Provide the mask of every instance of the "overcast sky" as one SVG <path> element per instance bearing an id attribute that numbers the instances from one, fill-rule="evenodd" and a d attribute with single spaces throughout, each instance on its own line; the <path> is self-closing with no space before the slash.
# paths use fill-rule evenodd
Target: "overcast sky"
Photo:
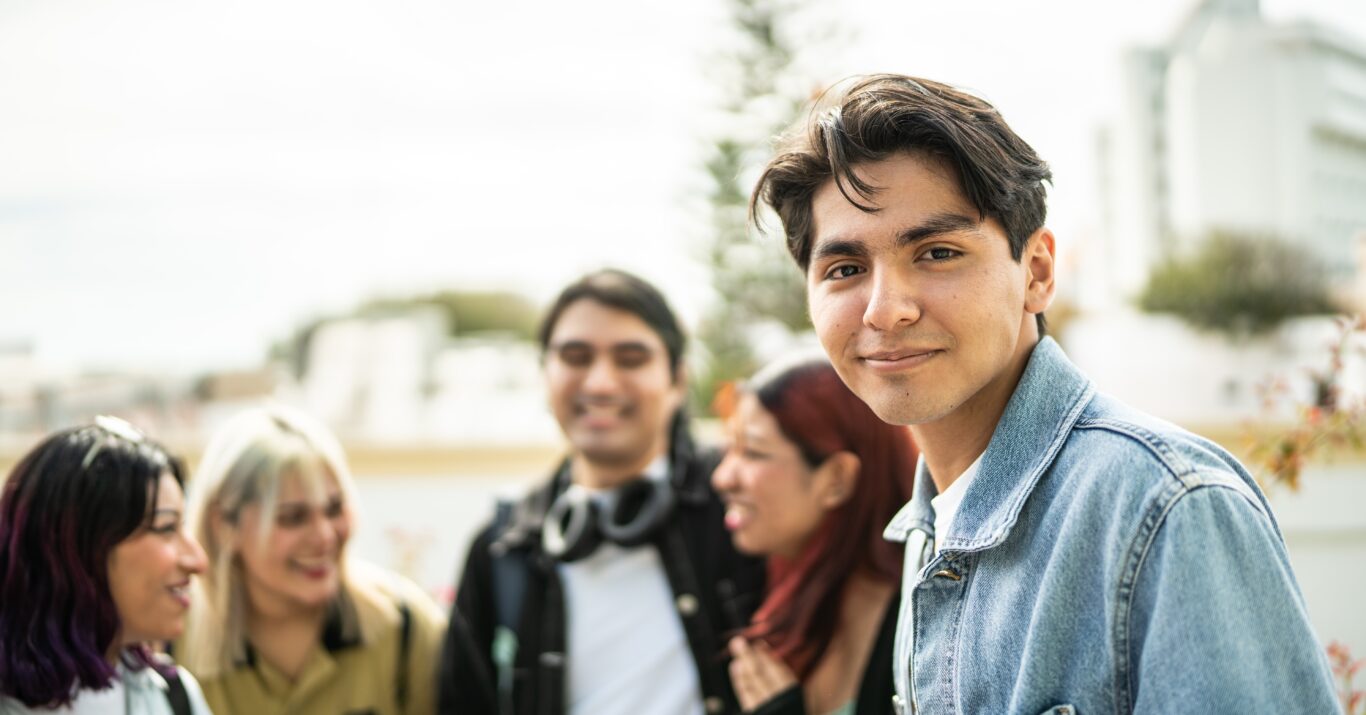
<path id="1" fill-rule="evenodd" d="M 186 2 L 181 0 L 0 0 L 0 341 L 31 342 L 48 365 L 86 368 L 131 367 L 179 372 L 254 366 L 271 343 L 311 316 L 344 310 L 367 298 L 449 288 L 513 288 L 543 301 L 579 272 L 611 263 L 637 271 L 662 285 L 691 323 L 710 300 L 706 269 L 695 260 L 706 232 L 696 197 L 716 93 L 706 67 L 725 32 L 724 0 L 600 0 L 476 3 L 427 0 Z M 837 16 L 850 40 L 804 58 L 822 80 L 875 71 L 907 72 L 962 85 L 989 97 L 1056 170 L 1050 217 L 1063 251 L 1096 229 L 1093 146 L 1096 126 L 1115 110 L 1117 57 L 1125 45 L 1161 41 L 1191 7 L 1190 0 L 1109 3 L 1080 0 L 922 2 L 855 0 L 815 8 L 813 23 Z M 1366 11 L 1359 0 L 1265 1 L 1263 10 L 1274 18 L 1311 17 L 1366 38 Z"/>

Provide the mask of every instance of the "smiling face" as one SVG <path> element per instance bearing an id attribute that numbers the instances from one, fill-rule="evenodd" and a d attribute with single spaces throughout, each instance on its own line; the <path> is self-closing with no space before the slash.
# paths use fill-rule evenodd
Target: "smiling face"
<path id="1" fill-rule="evenodd" d="M 163 473 L 158 481 L 154 510 L 149 524 L 113 547 L 108 558 L 108 580 L 111 596 L 120 620 L 120 641 L 125 645 L 144 642 L 168 641 L 178 637 L 183 630 L 185 614 L 190 604 L 190 578 L 204 571 L 206 560 L 204 551 L 183 529 L 184 500 L 181 487 L 169 473 Z"/>
<path id="2" fill-rule="evenodd" d="M 341 554 L 351 531 L 351 514 L 335 476 L 326 471 L 321 480 L 321 489 L 310 488 L 311 484 L 296 474 L 283 474 L 279 487 L 278 501 L 272 522 L 265 526 L 265 537 L 261 538 L 263 524 L 260 504 L 253 503 L 242 507 L 237 524 L 237 540 L 248 600 L 254 609 L 274 611 L 321 608 L 335 596 L 340 586 Z"/>
<path id="3" fill-rule="evenodd" d="M 602 471 L 629 477 L 637 473 L 668 448 L 668 425 L 683 399 L 683 386 L 672 372 L 666 347 L 657 333 L 633 313 L 609 307 L 590 299 L 583 299 L 569 305 L 557 319 L 547 345 L 545 369 L 550 407 L 576 454 Z"/>
<path id="4" fill-rule="evenodd" d="M 811 317 L 822 344 L 844 382 L 885 422 L 907 425 L 931 423 L 955 414 L 1003 410 L 1038 335 L 1034 315 L 1043 311 L 1052 297 L 1052 235 L 1043 228 L 1030 237 L 1020 261 L 1013 259 L 1003 227 L 993 218 L 982 219 L 962 193 L 955 174 L 943 163 L 917 155 L 900 154 L 886 160 L 856 167 L 859 177 L 881 189 L 868 202 L 880 210 L 868 213 L 851 204 L 829 180 L 812 197 L 813 249 L 807 276 Z"/>
<path id="5" fill-rule="evenodd" d="M 784 435 L 777 421 L 753 394 L 745 393 L 738 400 L 735 412 L 728 424 L 730 443 L 722 461 L 713 474 L 712 483 L 726 504 L 725 521 L 737 549 L 751 555 L 777 555 L 792 559 L 798 555 L 818 529 L 827 512 L 845 501 L 851 492 L 853 475 L 847 472 L 852 455 L 844 452 L 827 459 L 820 467 L 811 468 L 796 445 Z"/>

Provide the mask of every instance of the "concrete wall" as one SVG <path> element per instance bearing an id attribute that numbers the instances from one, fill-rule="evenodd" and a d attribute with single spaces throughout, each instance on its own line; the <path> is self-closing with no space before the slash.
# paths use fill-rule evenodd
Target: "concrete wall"
<path id="1" fill-rule="evenodd" d="M 1292 564 L 1302 589 L 1312 622 L 1324 644 L 1336 640 L 1347 644 L 1358 658 L 1366 655 L 1366 577 L 1366 463 L 1316 465 L 1306 471 L 1300 492 L 1273 489 L 1269 496 L 1287 544 Z"/>

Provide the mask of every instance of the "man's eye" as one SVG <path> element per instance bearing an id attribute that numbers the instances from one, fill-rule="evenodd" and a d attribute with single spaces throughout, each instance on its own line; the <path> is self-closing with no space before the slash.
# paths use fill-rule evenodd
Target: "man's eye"
<path id="1" fill-rule="evenodd" d="M 926 254 L 932 261 L 941 261 L 950 259 L 962 254 L 956 250 L 944 247 L 937 247 L 929 249 Z"/>
<path id="2" fill-rule="evenodd" d="M 558 354 L 559 360 L 566 365 L 573 367 L 585 367 L 591 364 L 593 360 L 593 349 L 586 346 L 574 345 L 560 347 Z"/>
<path id="3" fill-rule="evenodd" d="M 826 274 L 826 279 L 843 279 L 851 277 L 861 272 L 861 270 L 858 266 L 847 264 L 843 264 L 831 268 Z"/>
<path id="4" fill-rule="evenodd" d="M 613 359 L 617 367 L 627 369 L 637 368 L 646 364 L 649 360 L 651 356 L 649 350 L 643 348 L 633 347 L 625 347 L 613 350 Z"/>

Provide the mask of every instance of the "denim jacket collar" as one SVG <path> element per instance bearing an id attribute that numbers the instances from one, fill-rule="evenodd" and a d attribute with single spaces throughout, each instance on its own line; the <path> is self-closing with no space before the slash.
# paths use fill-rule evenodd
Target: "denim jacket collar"
<path id="1" fill-rule="evenodd" d="M 980 470 L 969 486 L 947 535 L 938 540 L 944 552 L 974 552 L 991 548 L 1005 541 L 1018 518 L 1021 508 L 1057 454 L 1083 410 L 1095 395 L 1093 384 L 1069 361 L 1051 336 L 1043 338 L 1033 350 L 1025 370 L 995 430 L 982 459 Z M 929 501 L 937 492 L 923 456 L 918 465 L 912 500 L 892 519 L 883 535 L 890 540 L 904 541 L 913 529 L 933 533 L 934 513 Z"/>

